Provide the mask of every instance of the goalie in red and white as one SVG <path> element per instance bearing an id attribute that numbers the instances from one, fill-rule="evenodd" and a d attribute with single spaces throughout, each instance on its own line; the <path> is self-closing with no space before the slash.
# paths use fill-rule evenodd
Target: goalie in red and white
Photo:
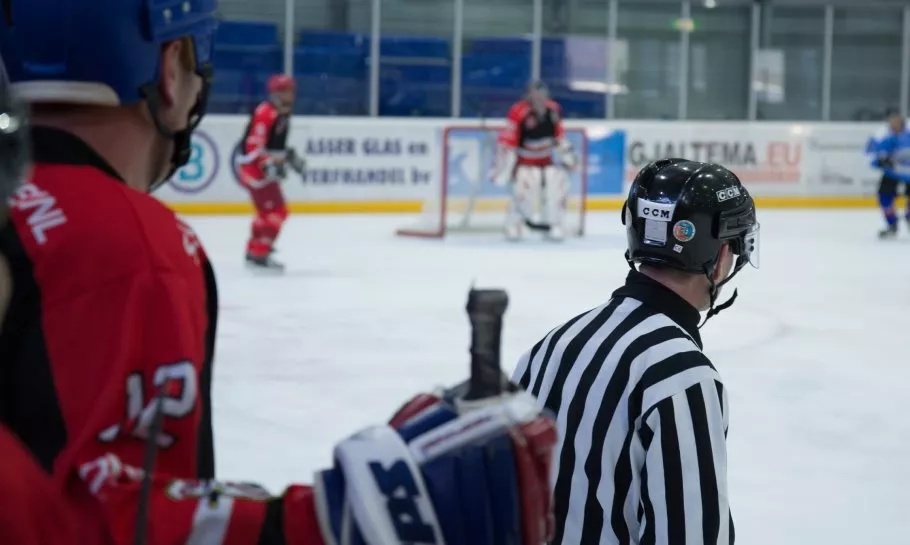
<path id="1" fill-rule="evenodd" d="M 570 185 L 569 172 L 577 166 L 578 158 L 564 133 L 560 106 L 550 98 L 546 85 L 538 80 L 529 85 L 526 97 L 516 103 L 510 108 L 507 118 L 507 127 L 498 135 L 498 150 L 492 176 L 494 184 L 511 187 L 512 198 L 506 218 L 505 230 L 507 238 L 514 240 L 521 238 L 524 228 L 545 231 L 550 239 L 561 240 L 565 235 L 565 216 Z"/>

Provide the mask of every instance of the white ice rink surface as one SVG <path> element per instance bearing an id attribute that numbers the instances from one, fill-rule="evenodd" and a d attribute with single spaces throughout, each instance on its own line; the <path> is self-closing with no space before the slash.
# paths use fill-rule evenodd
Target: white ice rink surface
<path id="1" fill-rule="evenodd" d="M 357 428 L 384 420 L 407 396 L 436 385 L 453 383 L 467 376 L 469 331 L 463 308 L 469 285 L 507 288 L 511 300 L 504 333 L 504 364 L 509 372 L 521 353 L 557 324 L 608 299 L 629 270 L 622 257 L 625 238 L 616 212 L 589 215 L 590 236 L 558 245 L 534 241 L 514 246 L 494 236 L 459 236 L 442 241 L 399 239 L 391 233 L 409 220 L 401 217 L 301 216 L 290 218 L 277 246 L 289 269 L 285 277 L 253 277 L 241 265 L 249 218 L 191 218 L 215 266 L 219 282 L 221 310 L 213 389 L 218 477 L 261 482 L 276 492 L 289 482 L 309 482 L 313 471 L 330 463 L 332 444 Z M 740 545 L 861 545 L 910 543 L 910 238 L 884 243 L 874 237 L 881 223 L 874 210 L 857 211 L 760 211 L 762 230 L 761 270 L 746 268 L 734 282 L 741 290 L 737 304 L 710 321 L 702 331 L 706 350 L 728 385 L 731 407 L 729 491 Z"/>

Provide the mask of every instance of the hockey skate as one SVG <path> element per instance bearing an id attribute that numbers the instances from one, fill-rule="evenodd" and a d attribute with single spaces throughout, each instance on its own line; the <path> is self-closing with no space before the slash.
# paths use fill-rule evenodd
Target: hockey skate
<path id="1" fill-rule="evenodd" d="M 551 225 L 550 228 L 546 234 L 546 238 L 551 241 L 556 242 L 562 242 L 565 237 L 565 229 L 560 225 Z"/>
<path id="2" fill-rule="evenodd" d="M 510 223 L 505 226 L 504 232 L 505 232 L 505 239 L 511 242 L 516 242 L 522 240 L 522 225 L 514 223 Z"/>
<path id="3" fill-rule="evenodd" d="M 896 223 L 886 227 L 884 230 L 879 231 L 878 235 L 880 239 L 891 239 L 896 238 L 898 232 L 898 228 Z"/>
<path id="4" fill-rule="evenodd" d="M 247 252 L 245 261 L 247 268 L 260 273 L 275 274 L 283 273 L 285 269 L 285 265 L 271 257 L 271 255 L 261 256 L 255 256 Z"/>

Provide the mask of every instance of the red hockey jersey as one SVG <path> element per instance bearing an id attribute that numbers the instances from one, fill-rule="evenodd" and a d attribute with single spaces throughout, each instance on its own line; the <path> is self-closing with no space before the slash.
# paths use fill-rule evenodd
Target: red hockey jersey
<path id="1" fill-rule="evenodd" d="M 269 101 L 263 101 L 255 110 L 246 128 L 242 141 L 243 153 L 239 161 L 244 173 L 253 178 L 259 180 L 265 178 L 265 164 L 274 156 L 285 156 L 290 122 L 290 114 L 283 114 Z"/>
<path id="2" fill-rule="evenodd" d="M 14 436 L 4 427 L 0 426 L 0 451 L 4 460 L 0 467 L 0 535 L 3 543 L 22 545 L 69 545 L 85 543 L 102 543 L 104 538 L 83 525 L 61 492 Z"/>
<path id="3" fill-rule="evenodd" d="M 214 461 L 210 405 L 210 382 L 218 304 L 214 274 L 196 234 L 157 199 L 126 186 L 114 170 L 83 141 L 58 129 L 34 129 L 34 173 L 10 202 L 10 223 L 0 234 L 0 250 L 9 260 L 15 288 L 0 336 L 0 421 L 11 428 L 49 474 L 79 519 L 117 544 L 130 544 L 137 519 L 144 452 L 150 440 L 157 444 L 147 537 L 148 545 L 189 542 L 203 538 L 215 543 L 271 543 L 285 538 L 284 509 L 294 509 L 297 543 L 319 543 L 309 489 L 297 486 L 280 499 L 214 482 Z M 156 414 L 163 419 L 160 434 L 150 437 Z"/>
<path id="4" fill-rule="evenodd" d="M 499 136 L 499 144 L 516 149 L 518 165 L 527 165 L 544 166 L 552 164 L 552 157 L 553 149 L 564 135 L 560 106 L 555 101 L 547 100 L 545 111 L 541 114 L 535 112 L 528 100 L 521 100 L 512 106 L 507 115 L 507 126 Z"/>

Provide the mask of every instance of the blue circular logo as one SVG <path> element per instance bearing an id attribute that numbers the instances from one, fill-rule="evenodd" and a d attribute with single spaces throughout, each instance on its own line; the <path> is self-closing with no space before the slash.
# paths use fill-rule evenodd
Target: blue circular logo
<path id="1" fill-rule="evenodd" d="M 214 182 L 217 176 L 220 165 L 220 159 L 216 143 L 212 137 L 202 130 L 195 130 L 192 135 L 191 148 L 191 154 L 188 162 L 175 173 L 168 183 L 171 187 L 180 192 L 193 194 L 201 192 Z"/>
<path id="2" fill-rule="evenodd" d="M 675 239 L 681 242 L 689 242 L 694 238 L 696 231 L 694 224 L 688 220 L 681 220 L 676 223 L 673 228 L 673 234 Z"/>

